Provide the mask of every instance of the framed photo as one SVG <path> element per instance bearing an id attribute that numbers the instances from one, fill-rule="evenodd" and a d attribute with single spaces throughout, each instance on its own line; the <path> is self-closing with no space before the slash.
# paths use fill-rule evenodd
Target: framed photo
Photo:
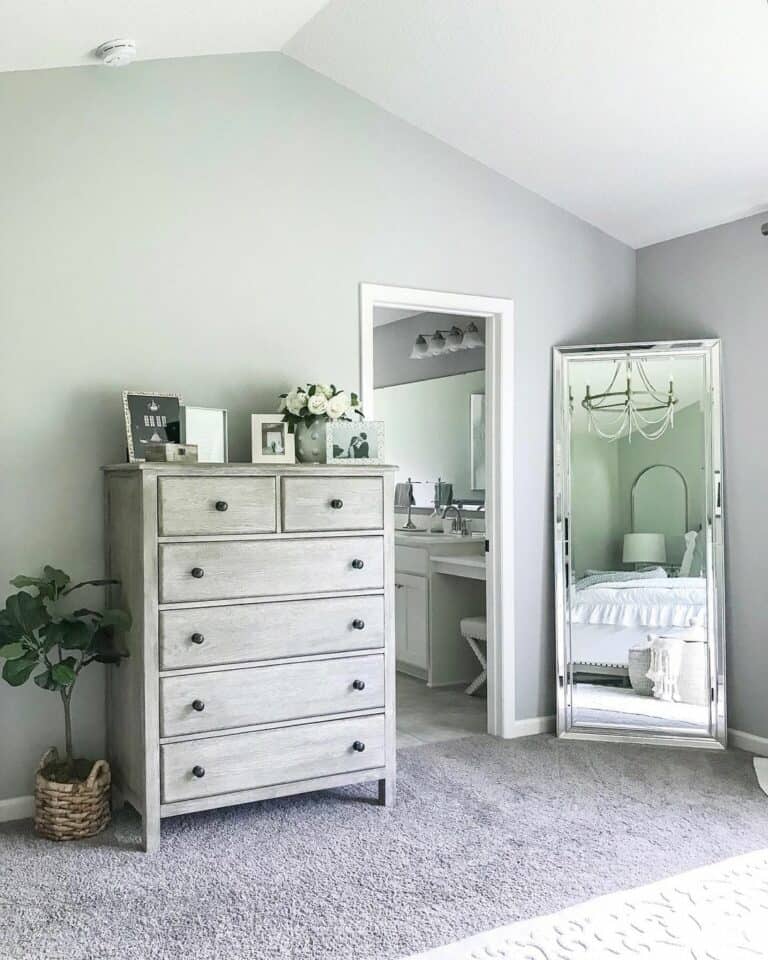
<path id="1" fill-rule="evenodd" d="M 149 443 L 181 443 L 181 420 L 180 416 L 181 398 L 178 394 L 156 393 L 136 391 L 123 391 L 122 395 L 125 420 L 128 455 L 129 462 L 143 462 L 145 458 L 142 451 L 144 446 Z"/>
<path id="2" fill-rule="evenodd" d="M 327 463 L 370 465 L 382 464 L 384 460 L 383 442 L 384 438 L 384 422 L 364 420 L 353 421 L 337 420 L 328 422 L 326 427 Z"/>
<path id="3" fill-rule="evenodd" d="M 226 463 L 228 459 L 228 430 L 227 409 L 185 406 L 182 409 L 182 442 L 198 446 L 198 463 Z"/>
<path id="4" fill-rule="evenodd" d="M 251 415 L 251 431 L 252 463 L 295 463 L 295 440 L 294 435 L 288 432 L 289 423 L 280 420 L 280 414 L 271 413 L 262 415 L 256 414 Z"/>

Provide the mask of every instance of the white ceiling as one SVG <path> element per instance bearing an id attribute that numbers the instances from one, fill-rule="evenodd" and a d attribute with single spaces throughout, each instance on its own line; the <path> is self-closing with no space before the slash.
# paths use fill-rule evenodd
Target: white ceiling
<path id="1" fill-rule="evenodd" d="M 102 42 L 117 38 L 130 39 L 137 43 L 139 60 L 241 52 L 279 50 L 328 0 L 0 0 L 0 71 L 35 69 L 98 63 L 91 53 Z"/>
<path id="2" fill-rule="evenodd" d="M 139 59 L 283 49 L 286 53 L 636 248 L 768 209 L 768 4 L 765 0 L 330 0 L 158 0 L 0 0 L 0 71 L 96 63 L 91 52 L 100 42 L 120 36 L 137 41 Z"/>
<path id="3" fill-rule="evenodd" d="M 768 4 L 765 0 L 334 0 L 284 48 L 288 54 L 636 248 L 647 244 L 759 212 L 768 206 Z"/>

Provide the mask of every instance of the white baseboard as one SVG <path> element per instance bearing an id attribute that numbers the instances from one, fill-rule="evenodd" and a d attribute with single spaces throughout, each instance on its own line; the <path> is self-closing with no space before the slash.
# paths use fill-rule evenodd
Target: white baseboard
<path id="1" fill-rule="evenodd" d="M 734 747 L 753 753 L 760 756 L 768 757 L 768 738 L 762 737 L 746 732 L 730 728 L 728 729 L 728 745 Z"/>
<path id="2" fill-rule="evenodd" d="M 513 721 L 509 727 L 505 730 L 505 738 L 510 739 L 554 732 L 555 728 L 555 717 L 553 716 L 543 716 Z"/>
<path id="3" fill-rule="evenodd" d="M 22 796 L 0 800 L 0 822 L 4 822 L 22 819 L 31 818 L 34 814 L 34 797 L 30 795 L 28 796 Z"/>

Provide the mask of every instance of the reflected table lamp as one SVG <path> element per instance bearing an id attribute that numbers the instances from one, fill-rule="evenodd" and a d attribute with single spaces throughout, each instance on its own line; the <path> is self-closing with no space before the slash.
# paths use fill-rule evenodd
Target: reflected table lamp
<path id="1" fill-rule="evenodd" d="M 636 568 L 640 565 L 666 564 L 666 548 L 665 535 L 658 533 L 630 533 L 623 536 L 623 554 L 622 559 L 625 564 L 634 564 Z"/>

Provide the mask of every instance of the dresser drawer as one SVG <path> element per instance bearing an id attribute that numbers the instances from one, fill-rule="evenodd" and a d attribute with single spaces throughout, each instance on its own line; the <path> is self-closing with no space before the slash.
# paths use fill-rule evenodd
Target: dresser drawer
<path id="1" fill-rule="evenodd" d="M 276 531 L 276 477 L 216 477 L 168 477 L 158 479 L 158 528 L 160 536 L 207 535 L 267 533 Z"/>
<path id="2" fill-rule="evenodd" d="M 160 668 L 164 670 L 193 667 L 380 648 L 384 646 L 384 599 L 379 595 L 245 604 L 164 611 L 159 614 Z"/>
<path id="3" fill-rule="evenodd" d="M 346 658 L 271 665 L 161 678 L 161 736 L 166 737 L 229 729 L 242 726 L 302 719 L 332 714 L 384 707 L 384 659 L 380 653 Z"/>
<path id="4" fill-rule="evenodd" d="M 161 746 L 161 764 L 162 800 L 166 803 L 209 796 L 382 767 L 385 762 L 385 723 L 383 714 L 298 725 L 270 730 L 186 741 Z M 354 744 L 365 747 L 362 751 L 356 750 Z"/>
<path id="5" fill-rule="evenodd" d="M 383 585 L 383 541 L 381 537 L 331 538 L 330 539 L 241 541 L 223 541 L 159 544 L 159 597 L 161 603 L 297 594 L 380 589 Z"/>
<path id="6" fill-rule="evenodd" d="M 282 479 L 283 527 L 284 532 L 300 532 L 383 529 L 383 483 L 381 477 L 297 477 L 289 476 Z"/>

